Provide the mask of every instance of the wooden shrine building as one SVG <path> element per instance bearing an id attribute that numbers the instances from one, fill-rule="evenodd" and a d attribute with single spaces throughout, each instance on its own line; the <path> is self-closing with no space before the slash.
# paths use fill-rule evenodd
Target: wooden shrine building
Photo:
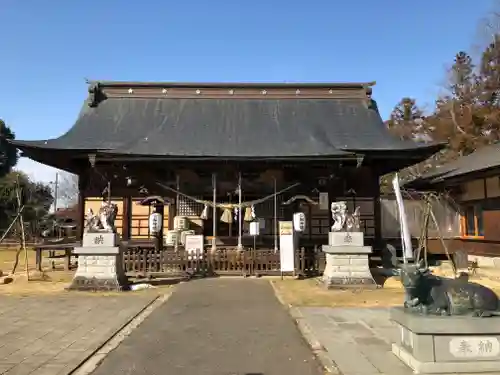
<path id="1" fill-rule="evenodd" d="M 291 220 L 293 212 L 301 210 L 307 214 L 307 228 L 300 240 L 303 247 L 325 244 L 331 223 L 329 204 L 335 200 L 347 200 L 352 207 L 360 205 L 362 223 L 367 243 L 377 247 L 381 241 L 380 223 L 379 176 L 424 160 L 439 149 L 440 145 L 423 145 L 395 138 L 386 129 L 372 97 L 371 83 L 158 83 L 97 81 L 89 83 L 89 95 L 73 127 L 59 138 L 36 141 L 11 141 L 26 156 L 41 163 L 79 175 L 80 217 L 83 221 L 85 205 L 99 197 L 108 185 L 113 201 L 119 201 L 121 209 L 118 226 L 123 238 L 148 237 L 147 212 L 135 202 L 143 195 L 160 195 L 169 203 L 165 218 L 165 230 L 173 228 L 173 216 L 186 217 L 189 229 L 206 237 L 209 245 L 215 235 L 216 246 L 236 246 L 239 239 L 243 246 L 254 242 L 248 236 L 248 220 L 257 217 L 262 224 L 257 246 L 271 248 L 276 245 L 277 220 Z M 236 218 L 234 210 L 241 200 L 244 212 Z M 211 205 L 215 202 L 217 208 L 214 216 Z"/>

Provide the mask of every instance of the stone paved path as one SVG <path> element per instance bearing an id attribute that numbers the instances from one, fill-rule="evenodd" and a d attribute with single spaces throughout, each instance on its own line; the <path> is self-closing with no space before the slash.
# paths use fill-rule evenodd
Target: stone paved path
<path id="1" fill-rule="evenodd" d="M 75 293 L 53 296 L 16 297 L 12 296 L 1 296 L 0 309 L 0 374 L 15 375 L 67 375 L 94 351 L 110 338 L 119 329 L 148 305 L 157 297 L 157 293 L 144 292 L 124 295 L 101 296 Z"/>
<path id="2" fill-rule="evenodd" d="M 303 319 L 314 337 L 324 348 L 328 357 L 334 361 L 343 375 L 409 375 L 414 373 L 391 353 L 391 343 L 396 341 L 398 333 L 397 327 L 389 320 L 389 309 L 383 308 L 307 308 L 292 308 L 292 314 Z"/>
<path id="3" fill-rule="evenodd" d="M 158 308 L 112 352 L 108 355 L 94 373 L 94 375 L 158 375 L 162 374 L 191 375 L 314 375 L 324 374 L 322 369 L 284 307 L 278 302 L 268 281 L 245 279 L 221 279 L 196 280 L 179 285 L 166 303 Z"/>

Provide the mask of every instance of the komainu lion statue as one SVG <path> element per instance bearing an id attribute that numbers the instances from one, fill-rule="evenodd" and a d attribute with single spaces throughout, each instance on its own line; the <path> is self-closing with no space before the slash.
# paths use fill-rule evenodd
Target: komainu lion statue
<path id="1" fill-rule="evenodd" d="M 115 203 L 107 202 L 103 201 L 98 213 L 94 214 L 93 210 L 89 208 L 86 215 L 85 219 L 85 223 L 84 232 L 103 232 L 116 233 L 115 221 L 118 211 L 118 207 Z"/>
<path id="2" fill-rule="evenodd" d="M 359 217 L 360 213 L 360 209 L 358 206 L 355 210 L 353 214 L 348 214 L 347 209 L 347 203 L 344 201 L 340 201 L 338 202 L 332 202 L 331 207 L 331 212 L 334 223 L 331 229 L 333 233 L 334 232 L 346 231 L 347 232 L 356 232 L 360 231 L 360 221 Z"/>

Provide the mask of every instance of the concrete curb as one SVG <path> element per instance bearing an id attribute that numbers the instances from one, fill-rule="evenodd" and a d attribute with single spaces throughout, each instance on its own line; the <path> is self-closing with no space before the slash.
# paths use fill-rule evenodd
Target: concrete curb
<path id="1" fill-rule="evenodd" d="M 270 283 L 274 291 L 276 297 L 281 304 L 286 307 L 288 312 L 294 321 L 300 332 L 323 367 L 329 374 L 338 375 L 342 375 L 341 372 L 334 362 L 334 361 L 329 358 L 326 350 L 315 336 L 298 308 L 294 308 L 292 305 L 285 303 L 283 298 L 271 279 Z"/>
<path id="2" fill-rule="evenodd" d="M 67 374 L 70 375 L 86 375 L 91 374 L 111 351 L 117 348 L 119 344 L 153 312 L 157 308 L 167 301 L 173 292 L 171 290 L 163 295 L 156 297 L 135 315 L 130 319 L 114 334 L 100 346 L 74 369 Z"/>

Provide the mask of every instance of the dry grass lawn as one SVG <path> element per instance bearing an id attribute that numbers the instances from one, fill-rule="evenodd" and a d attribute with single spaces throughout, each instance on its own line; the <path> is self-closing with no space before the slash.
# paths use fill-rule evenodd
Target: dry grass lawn
<path id="1" fill-rule="evenodd" d="M 23 251 L 19 255 L 19 262 L 15 274 L 10 275 L 15 261 L 16 253 L 16 249 L 0 249 L 0 269 L 3 273 L 3 278 L 8 278 L 13 280 L 5 284 L 0 284 L 0 295 L 47 295 L 61 293 L 66 293 L 65 289 L 70 283 L 73 277 L 74 271 L 63 271 L 62 259 L 56 259 L 55 268 L 53 271 L 49 260 L 42 260 L 43 272 L 36 271 L 35 262 L 35 252 L 29 248 L 28 253 L 29 282 L 25 270 L 25 255 Z M 163 293 L 171 286 L 167 285 L 162 285 L 155 288 L 142 290 L 132 293 Z M 117 295 L 123 293 L 117 292 L 95 293 L 89 292 L 84 294 L 100 296 L 107 295 Z M 80 292 L 73 295 L 82 295 Z"/>
<path id="2" fill-rule="evenodd" d="M 398 280 L 389 279 L 383 288 L 375 289 L 332 289 L 326 290 L 317 279 L 296 280 L 292 279 L 285 279 L 283 280 L 272 280 L 273 285 L 282 302 L 295 307 L 299 306 L 318 307 L 360 307 L 391 306 L 401 304 L 404 298 L 404 293 Z"/>
<path id="3" fill-rule="evenodd" d="M 271 281 L 278 296 L 284 304 L 296 307 L 300 306 L 315 307 L 387 307 L 401 305 L 404 299 L 404 292 L 401 283 L 397 278 L 391 277 L 385 281 L 383 288 L 375 289 L 332 289 L 328 290 L 324 288 L 319 279 L 309 279 L 303 280 L 287 279 L 281 280 L 275 279 Z M 481 269 L 476 276 L 471 277 L 470 281 L 475 282 L 490 287 L 500 296 L 500 279 L 490 276 L 488 270 Z M 433 273 L 442 275 L 449 276 L 449 272 L 446 270 L 436 269 Z M 499 272 L 495 270 L 491 273 Z"/>
<path id="4" fill-rule="evenodd" d="M 11 275 L 15 262 L 17 249 L 8 248 L 6 249 L 0 249 L 0 268 L 4 278 L 12 279 L 12 281 L 0 286 L 0 294 L 7 295 L 23 295 L 53 293 L 63 292 L 65 288 L 72 279 L 73 272 L 63 271 L 62 260 L 56 260 L 56 270 L 52 272 L 49 262 L 45 261 L 43 272 L 39 273 L 36 269 L 35 258 L 35 251 L 28 249 L 28 260 L 29 282 L 27 277 L 25 255 L 24 251 L 19 252 L 18 264 L 15 273 Z"/>
<path id="5" fill-rule="evenodd" d="M 4 274 L 10 274 L 13 268 L 16 254 L 17 250 L 12 248 L 0 248 L 0 269 Z M 32 249 L 28 249 L 28 263 L 29 269 L 35 270 L 35 253 Z M 21 251 L 19 255 L 19 262 L 17 266 L 17 272 L 25 270 L 25 256 L 24 251 Z"/>

